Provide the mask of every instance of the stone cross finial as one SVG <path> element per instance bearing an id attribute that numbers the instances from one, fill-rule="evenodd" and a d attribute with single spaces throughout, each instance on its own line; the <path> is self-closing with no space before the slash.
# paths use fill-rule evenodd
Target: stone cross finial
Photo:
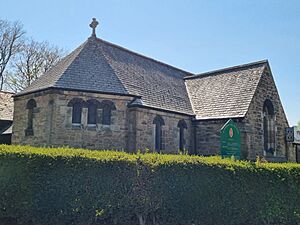
<path id="1" fill-rule="evenodd" d="M 92 21 L 90 25 L 89 25 L 92 29 L 92 36 L 96 37 L 96 32 L 95 31 L 98 24 L 99 24 L 97 20 L 95 19 L 97 18 L 92 18 Z"/>

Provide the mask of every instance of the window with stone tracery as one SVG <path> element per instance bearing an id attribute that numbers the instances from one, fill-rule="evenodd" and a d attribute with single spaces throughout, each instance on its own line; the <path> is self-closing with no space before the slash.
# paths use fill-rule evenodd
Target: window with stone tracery
<path id="1" fill-rule="evenodd" d="M 163 146 L 162 141 L 163 143 L 162 136 L 162 126 L 165 125 L 163 118 L 160 116 L 158 115 L 154 118 L 153 123 L 154 125 L 155 123 L 154 133 L 154 137 L 155 141 L 154 146 L 155 144 L 155 151 L 159 153 L 160 153 L 163 148 Z"/>
<path id="2" fill-rule="evenodd" d="M 31 136 L 34 135 L 33 126 L 34 109 L 37 105 L 36 106 L 36 101 L 34 99 L 30 99 L 27 103 L 26 108 L 28 110 L 28 114 L 27 127 L 25 131 L 25 135 L 27 136 Z"/>
<path id="3" fill-rule="evenodd" d="M 108 100 L 105 100 L 100 103 L 100 107 L 102 110 L 102 124 L 105 125 L 111 125 L 112 110 L 116 110 L 116 108 L 113 102 Z"/>
<path id="4" fill-rule="evenodd" d="M 93 99 L 87 101 L 88 115 L 87 121 L 88 125 L 96 125 L 98 122 L 98 118 L 97 111 L 100 106 L 100 104 L 97 100 Z"/>
<path id="5" fill-rule="evenodd" d="M 185 121 L 183 119 L 179 121 L 177 126 L 179 129 L 179 149 L 182 153 L 183 151 L 184 153 L 185 145 L 184 130 L 187 129 L 187 125 Z"/>
<path id="6" fill-rule="evenodd" d="M 264 151 L 265 155 L 272 155 L 272 157 L 275 153 L 275 114 L 274 107 L 272 103 L 268 98 L 264 103 L 263 110 L 263 133 L 264 147 Z"/>
<path id="7" fill-rule="evenodd" d="M 82 99 L 78 98 L 73 98 L 70 102 L 69 100 L 68 106 L 71 107 L 72 107 L 72 124 L 75 125 L 79 125 L 81 124 L 82 110 L 82 109 L 84 105 L 84 101 Z"/>

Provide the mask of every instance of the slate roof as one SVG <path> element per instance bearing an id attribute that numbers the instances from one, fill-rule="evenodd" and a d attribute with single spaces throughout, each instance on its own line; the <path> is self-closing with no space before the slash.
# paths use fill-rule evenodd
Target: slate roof
<path id="1" fill-rule="evenodd" d="M 13 110 L 14 106 L 13 101 L 12 95 L 13 97 L 13 93 L 2 91 L 0 91 L 0 120 L 8 120 L 12 121 L 13 119 Z"/>
<path id="2" fill-rule="evenodd" d="M 188 95 L 183 77 L 192 74 L 176 68 L 118 46 L 95 37 L 90 37 L 88 40 L 62 60 L 55 66 L 34 82 L 25 90 L 17 94 L 17 96 L 49 88 L 54 88 L 69 89 L 96 92 L 136 96 L 142 98 L 138 103 L 145 106 L 193 115 L 192 107 Z"/>
<path id="3" fill-rule="evenodd" d="M 92 36 L 76 49 L 63 59 L 55 66 L 34 82 L 26 89 L 15 96 L 22 95 L 50 88 L 58 88 L 66 90 L 74 90 L 133 96 L 136 98 L 128 105 L 134 107 L 139 106 L 148 107 L 182 113 L 194 116 L 198 119 L 211 119 L 244 117 L 248 110 L 251 101 L 265 67 L 269 65 L 267 61 L 261 61 L 223 69 L 196 75 L 182 70 L 126 49 L 98 38 Z"/>
<path id="4" fill-rule="evenodd" d="M 209 119 L 232 118 L 244 117 L 248 110 L 250 104 L 259 82 L 264 70 L 268 64 L 266 60 L 223 69 L 187 77 L 185 79 L 191 102 L 197 119 Z"/>

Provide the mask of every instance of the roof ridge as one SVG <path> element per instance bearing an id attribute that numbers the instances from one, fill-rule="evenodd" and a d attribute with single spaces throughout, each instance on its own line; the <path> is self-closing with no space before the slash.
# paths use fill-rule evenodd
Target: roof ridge
<path id="1" fill-rule="evenodd" d="M 111 69 L 117 78 L 120 83 L 123 87 L 125 91 L 129 94 L 130 93 L 129 91 L 123 83 L 121 79 L 119 77 L 112 65 L 110 64 L 109 59 L 108 61 L 106 54 L 105 56 L 104 51 L 99 51 L 100 54 L 102 54 L 107 64 Z"/>
<path id="2" fill-rule="evenodd" d="M 268 65 L 268 61 L 266 58 L 265 60 L 261 60 L 249 63 L 243 64 L 238 65 L 234 66 L 227 67 L 220 69 L 209 71 L 202 73 L 185 77 L 184 79 L 188 79 L 199 78 L 205 77 L 213 75 L 216 75 L 217 73 L 231 71 L 235 70 L 242 69 L 253 66 L 261 64 L 265 64 L 266 62 Z"/>
<path id="3" fill-rule="evenodd" d="M 54 67 L 53 65 L 53 69 L 55 69 L 55 66 L 59 64 L 58 63 L 63 62 L 61 61 L 66 60 L 70 58 L 70 56 L 71 58 L 73 53 L 75 56 L 68 64 L 64 69 L 60 76 L 58 76 L 56 80 L 53 82 L 53 86 L 55 86 L 59 80 L 60 80 L 63 75 L 67 70 L 74 62 L 77 58 L 83 49 L 84 47 L 88 42 L 88 40 L 87 40 L 84 42 L 78 47 L 62 59 L 58 62 Z M 77 53 L 75 52 L 78 51 Z"/>
<path id="4" fill-rule="evenodd" d="M 113 43 L 107 41 L 96 37 L 97 41 L 105 42 L 104 43 L 109 45 L 120 49 L 121 50 L 128 52 L 132 54 L 134 54 L 138 56 L 152 61 L 156 63 L 158 63 L 162 65 L 179 71 L 185 73 L 192 75 L 194 75 L 194 73 L 190 72 L 184 70 L 168 64 L 163 62 L 150 57 L 144 55 L 140 53 L 135 52 L 126 48 Z"/>

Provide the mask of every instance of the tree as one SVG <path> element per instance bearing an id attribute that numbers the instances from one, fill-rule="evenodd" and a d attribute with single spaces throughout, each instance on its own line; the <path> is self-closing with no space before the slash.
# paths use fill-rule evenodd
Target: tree
<path id="1" fill-rule="evenodd" d="M 64 54 L 63 50 L 56 47 L 52 47 L 46 42 L 37 42 L 33 40 L 30 40 L 22 45 L 21 50 L 11 65 L 11 70 L 8 74 L 6 79 L 6 83 L 10 89 L 16 92 L 20 91 L 29 86 L 31 83 L 48 70 L 61 59 Z"/>
<path id="2" fill-rule="evenodd" d="M 4 73 L 10 60 L 18 53 L 19 53 L 22 45 L 23 39 L 23 37 L 25 33 L 23 29 L 23 25 L 18 22 L 11 23 L 5 20 L 0 20 L 0 90 L 2 90 L 4 81 Z"/>
<path id="3" fill-rule="evenodd" d="M 298 121 L 298 131 L 300 131 L 300 121 Z"/>

